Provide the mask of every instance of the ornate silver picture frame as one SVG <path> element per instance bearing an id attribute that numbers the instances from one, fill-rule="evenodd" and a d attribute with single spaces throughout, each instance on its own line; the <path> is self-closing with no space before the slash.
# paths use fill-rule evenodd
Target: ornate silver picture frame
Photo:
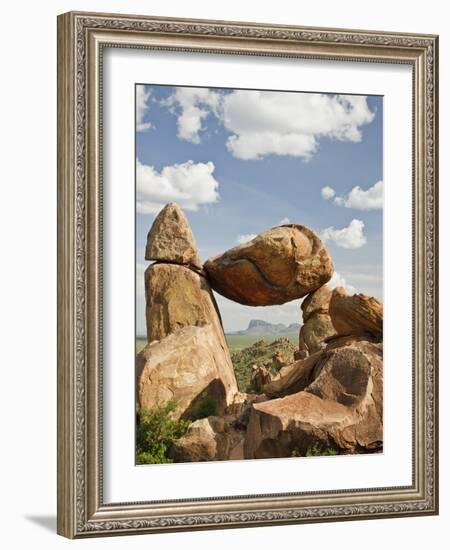
<path id="1" fill-rule="evenodd" d="M 69 538 L 158 532 L 276 525 L 298 523 L 427 515 L 438 514 L 438 256 L 438 37 L 432 35 L 299 27 L 295 26 L 72 12 L 58 16 L 58 526 L 58 533 Z M 412 430 L 411 484 L 403 486 L 347 488 L 316 491 L 271 493 L 262 489 L 260 494 L 155 500 L 150 489 L 146 501 L 106 502 L 104 498 L 103 397 L 103 179 L 103 55 L 107 48 L 136 48 L 148 51 L 195 52 L 200 55 L 245 55 L 259 57 L 408 65 L 412 70 L 412 178 L 410 199 L 412 203 L 412 340 L 410 353 L 412 357 Z"/>

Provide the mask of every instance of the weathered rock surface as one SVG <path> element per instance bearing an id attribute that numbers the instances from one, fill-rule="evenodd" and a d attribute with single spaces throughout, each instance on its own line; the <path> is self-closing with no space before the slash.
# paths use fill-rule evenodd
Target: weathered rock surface
<path id="1" fill-rule="evenodd" d="M 343 405 L 356 407 L 362 400 L 366 393 L 371 371 L 371 363 L 367 354 L 352 345 L 325 353 L 323 358 L 319 358 L 312 373 L 313 382 L 306 387 L 305 391 L 312 393 L 323 399 L 335 401 Z"/>
<path id="2" fill-rule="evenodd" d="M 303 314 L 303 325 L 300 330 L 299 337 L 299 350 L 307 351 L 310 355 L 325 348 L 326 344 L 326 339 L 337 335 L 328 313 L 329 304 L 332 292 L 326 284 L 315 291 L 308 295 L 302 303 L 301 307 Z"/>
<path id="3" fill-rule="evenodd" d="M 287 365 L 286 360 L 282 352 L 278 351 L 273 355 L 272 360 L 273 364 L 278 368 L 281 368 Z"/>
<path id="4" fill-rule="evenodd" d="M 334 327 L 339 336 L 358 335 L 365 335 L 376 338 L 382 338 L 383 332 L 383 305 L 376 298 L 358 294 L 351 296 L 347 295 L 343 288 L 339 287 L 334 289 L 330 300 L 329 309 L 329 313 Z"/>
<path id="5" fill-rule="evenodd" d="M 335 329 L 328 314 L 318 313 L 314 313 L 308 317 L 308 319 L 305 324 L 301 327 L 299 335 L 299 349 L 307 351 L 312 354 L 325 348 L 327 339 L 336 335 Z"/>
<path id="6" fill-rule="evenodd" d="M 197 269 L 201 269 L 201 262 L 198 255 L 196 242 L 187 219 L 182 210 L 175 203 L 170 203 L 163 208 L 155 219 L 148 234 L 145 256 L 146 260 L 152 260 L 166 262 L 171 262 L 183 265 L 189 265 Z"/>
<path id="7" fill-rule="evenodd" d="M 212 416 L 210 417 L 201 419 L 194 422 L 190 425 L 185 435 L 176 441 L 173 447 L 171 455 L 175 462 L 192 462 L 207 461 L 236 460 L 243 459 L 244 432 L 236 429 L 231 425 L 229 418 Z"/>
<path id="8" fill-rule="evenodd" d="M 338 348 L 338 347 L 342 347 L 358 343 L 359 342 L 367 342 L 372 343 L 378 341 L 366 335 L 358 335 L 340 336 L 336 335 L 332 337 L 326 339 L 326 349 L 327 351 Z"/>
<path id="9" fill-rule="evenodd" d="M 356 342 L 350 341 L 346 345 L 316 353 L 303 360 L 298 361 L 280 371 L 280 376 L 264 386 L 264 392 L 271 397 L 281 397 L 304 390 L 332 399 L 351 399 L 361 378 L 365 376 L 364 373 L 368 368 L 371 374 L 380 371 L 382 377 L 382 344 L 376 344 L 365 341 Z M 341 389 L 344 396 L 339 397 L 337 393 L 331 398 L 332 389 L 323 394 L 319 391 L 319 387 L 323 388 L 323 380 Z M 320 377 L 322 369 L 325 374 Z"/>
<path id="10" fill-rule="evenodd" d="M 217 331 L 213 324 L 206 324 L 202 326 L 186 326 L 160 340 L 149 344 L 137 355 L 137 394 L 139 406 L 149 409 L 173 399 L 178 403 L 173 416 L 187 418 L 207 400 L 215 402 L 217 414 L 223 414 L 227 406 L 231 404 L 237 391 L 237 387 L 233 369 L 227 347 L 220 339 Z"/>
<path id="11" fill-rule="evenodd" d="M 306 388 L 313 380 L 313 375 L 314 369 L 322 353 L 318 352 L 302 360 L 297 361 L 292 364 L 281 369 L 278 376 L 264 386 L 263 390 L 265 394 L 272 398 L 277 397 L 281 397 L 298 392 Z"/>
<path id="12" fill-rule="evenodd" d="M 283 397 L 252 405 L 244 448 L 245 458 L 258 458 L 304 456 L 312 450 L 316 451 L 346 453 L 371 452 L 381 450 L 383 438 L 382 409 L 382 346 L 369 343 L 359 343 L 358 347 L 348 346 L 327 352 L 319 353 L 297 364 L 297 388 L 302 386 L 298 383 L 303 375 L 303 382 L 313 379 L 303 390 Z"/>
<path id="13" fill-rule="evenodd" d="M 330 255 L 320 239 L 314 232 L 305 226 L 292 224 L 273 228 L 259 235 L 251 241 L 231 249 L 221 255 L 209 259 L 204 266 L 212 287 L 218 292 L 228 298 L 244 305 L 259 306 L 281 304 L 304 296 L 325 284 L 332 276 L 334 269 Z"/>
<path id="14" fill-rule="evenodd" d="M 302 360 L 307 358 L 309 354 L 309 353 L 306 349 L 302 349 L 302 350 L 299 349 L 294 352 L 294 361 Z"/>
<path id="15" fill-rule="evenodd" d="M 263 387 L 272 380 L 272 376 L 266 366 L 262 365 L 253 365 L 252 368 L 251 377 L 250 381 L 251 387 L 254 391 L 258 392 L 262 391 Z"/>
<path id="16" fill-rule="evenodd" d="M 146 315 L 148 341 L 160 340 L 166 336 L 185 326 L 199 326 L 210 323 L 217 331 L 220 342 L 225 346 L 225 339 L 216 303 L 208 282 L 204 277 L 186 267 L 177 265 L 157 263 L 149 266 L 145 273 Z"/>
<path id="17" fill-rule="evenodd" d="M 303 316 L 303 322 L 306 323 L 310 317 L 314 314 L 328 314 L 329 310 L 329 305 L 332 293 L 332 290 L 326 285 L 324 285 L 318 289 L 307 296 L 303 301 L 301 305 Z"/>

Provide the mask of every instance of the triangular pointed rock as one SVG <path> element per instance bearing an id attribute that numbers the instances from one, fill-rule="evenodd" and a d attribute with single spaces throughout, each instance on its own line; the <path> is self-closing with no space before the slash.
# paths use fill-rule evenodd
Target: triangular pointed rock
<path id="1" fill-rule="evenodd" d="M 182 210 L 175 203 L 169 203 L 163 208 L 154 221 L 147 237 L 145 260 L 164 261 L 194 267 L 201 270 L 201 262 L 198 255 L 196 242 L 188 221 Z"/>

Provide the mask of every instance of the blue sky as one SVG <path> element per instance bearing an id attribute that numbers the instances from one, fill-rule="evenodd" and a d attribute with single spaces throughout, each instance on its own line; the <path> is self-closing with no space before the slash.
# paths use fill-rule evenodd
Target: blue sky
<path id="1" fill-rule="evenodd" d="M 148 263 L 144 258 L 146 236 L 155 216 L 166 202 L 176 202 L 183 208 L 191 224 L 203 261 L 271 227 L 284 223 L 299 223 L 309 226 L 322 236 L 334 260 L 336 272 L 331 285 L 346 286 L 350 292 L 360 292 L 382 298 L 382 217 L 383 183 L 382 134 L 383 106 L 381 97 L 201 88 L 178 88 L 154 85 L 136 85 L 136 182 L 137 190 L 136 239 L 137 287 L 136 298 L 137 334 L 145 334 L 145 301 L 143 289 L 143 272 Z M 284 323 L 301 322 L 300 300 L 281 306 L 255 308 L 242 306 L 216 295 L 227 332 L 244 329 L 252 318 Z"/>

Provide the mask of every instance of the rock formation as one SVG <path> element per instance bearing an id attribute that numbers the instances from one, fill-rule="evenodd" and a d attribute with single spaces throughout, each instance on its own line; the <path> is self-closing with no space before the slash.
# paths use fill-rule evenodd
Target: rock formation
<path id="1" fill-rule="evenodd" d="M 266 366 L 262 365 L 253 365 L 252 368 L 250 383 L 253 390 L 257 392 L 262 391 L 263 387 L 271 381 L 272 377 L 269 371 Z"/>
<path id="2" fill-rule="evenodd" d="M 189 462 L 231 460 L 240 460 L 244 458 L 244 440 L 245 432 L 234 428 L 231 423 L 232 419 L 224 417 L 211 416 L 195 421 L 190 425 L 186 434 L 176 441 L 172 450 L 172 457 L 177 462 Z"/>
<path id="3" fill-rule="evenodd" d="M 140 407 L 151 409 L 170 400 L 178 402 L 174 417 L 190 418 L 195 411 L 211 400 L 216 414 L 223 414 L 227 405 L 231 404 L 237 391 L 236 383 L 227 348 L 222 346 L 213 325 L 207 324 L 201 326 L 185 326 L 162 339 L 148 344 L 138 355 L 136 363 L 138 402 Z"/>
<path id="4" fill-rule="evenodd" d="M 280 304 L 302 297 L 324 285 L 332 276 L 334 269 L 331 257 L 320 239 L 314 232 L 305 226 L 292 224 L 273 228 L 259 235 L 251 241 L 231 249 L 219 256 L 211 258 L 205 263 L 204 268 L 213 289 L 228 298 L 244 305 L 261 306 Z"/>
<path id="5" fill-rule="evenodd" d="M 306 323 L 310 319 L 312 315 L 317 314 L 329 314 L 329 303 L 331 298 L 332 292 L 328 285 L 324 285 L 308 295 L 303 301 L 301 305 L 302 312 L 303 316 L 303 322 Z"/>
<path id="6" fill-rule="evenodd" d="M 147 245 L 147 257 L 166 263 L 156 263 L 149 266 L 145 274 L 147 333 L 149 343 L 137 357 L 137 393 L 139 406 L 149 408 L 174 399 L 178 404 L 174 415 L 188 418 L 192 411 L 203 401 L 211 400 L 215 403 L 218 414 L 223 412 L 238 391 L 233 367 L 216 304 L 209 285 L 205 277 L 190 267 L 201 268 L 194 239 L 187 220 L 182 212 L 176 205 L 170 204 L 161 211 L 150 230 Z"/>
<path id="7" fill-rule="evenodd" d="M 196 242 L 187 219 L 182 211 L 176 204 L 170 203 L 164 207 L 155 219 L 148 234 L 145 256 L 145 260 L 151 260 L 175 263 L 175 264 L 191 266 L 197 269 L 201 269 L 201 263 L 198 255 Z"/>
<path id="8" fill-rule="evenodd" d="M 146 270 L 145 276 L 147 337 L 149 342 L 159 340 L 185 326 L 200 326 L 206 324 L 214 325 L 222 347 L 226 347 L 225 339 L 216 303 L 207 280 L 202 276 L 185 266 L 161 263 L 151 264 Z"/>
<path id="9" fill-rule="evenodd" d="M 301 350 L 299 349 L 294 352 L 294 361 L 305 359 L 309 356 L 309 354 L 308 350 L 304 349 Z"/>
<path id="10" fill-rule="evenodd" d="M 325 348 L 327 339 L 337 334 L 336 333 L 329 314 L 329 304 L 332 292 L 326 284 L 320 288 L 307 296 L 302 303 L 303 321 L 303 325 L 300 330 L 299 339 L 299 350 L 304 350 L 312 354 Z"/>
<path id="11" fill-rule="evenodd" d="M 146 259 L 156 261 L 145 271 L 146 313 L 148 344 L 136 357 L 136 391 L 139 408 L 151 409 L 172 399 L 177 404 L 172 417 L 192 420 L 186 432 L 168 451 L 175 462 L 268 458 L 381 451 L 383 442 L 383 306 L 377 299 L 360 294 L 349 297 L 341 287 L 331 291 L 326 284 L 334 270 L 331 258 L 318 236 L 303 225 L 286 225 L 268 230 L 247 243 L 208 260 L 202 268 L 194 238 L 186 217 L 176 205 L 168 204 L 157 217 L 148 235 Z M 228 298 L 243 304 L 256 306 L 280 304 L 305 296 L 302 306 L 303 322 L 299 336 L 299 350 L 286 338 L 269 343 L 262 340 L 232 355 L 243 391 L 239 392 L 218 309 L 211 287 Z"/>
<path id="12" fill-rule="evenodd" d="M 375 338 L 382 338 L 383 326 L 383 305 L 376 298 L 358 294 L 349 297 L 343 288 L 339 287 L 333 290 L 329 305 L 329 312 L 334 328 L 339 336 L 358 335 L 363 335 Z"/>
<path id="13" fill-rule="evenodd" d="M 270 400 L 252 406 L 244 448 L 245 458 L 261 458 L 295 456 L 305 456 L 312 450 L 339 453 L 373 452 L 382 448 L 383 435 L 382 412 L 382 352 L 376 344 L 360 344 L 353 346 L 347 346 L 328 352 L 318 353 L 297 365 L 293 372 L 297 374 L 296 385 L 285 388 L 285 397 Z M 263 390 L 269 393 L 270 388 L 266 386 Z"/>

